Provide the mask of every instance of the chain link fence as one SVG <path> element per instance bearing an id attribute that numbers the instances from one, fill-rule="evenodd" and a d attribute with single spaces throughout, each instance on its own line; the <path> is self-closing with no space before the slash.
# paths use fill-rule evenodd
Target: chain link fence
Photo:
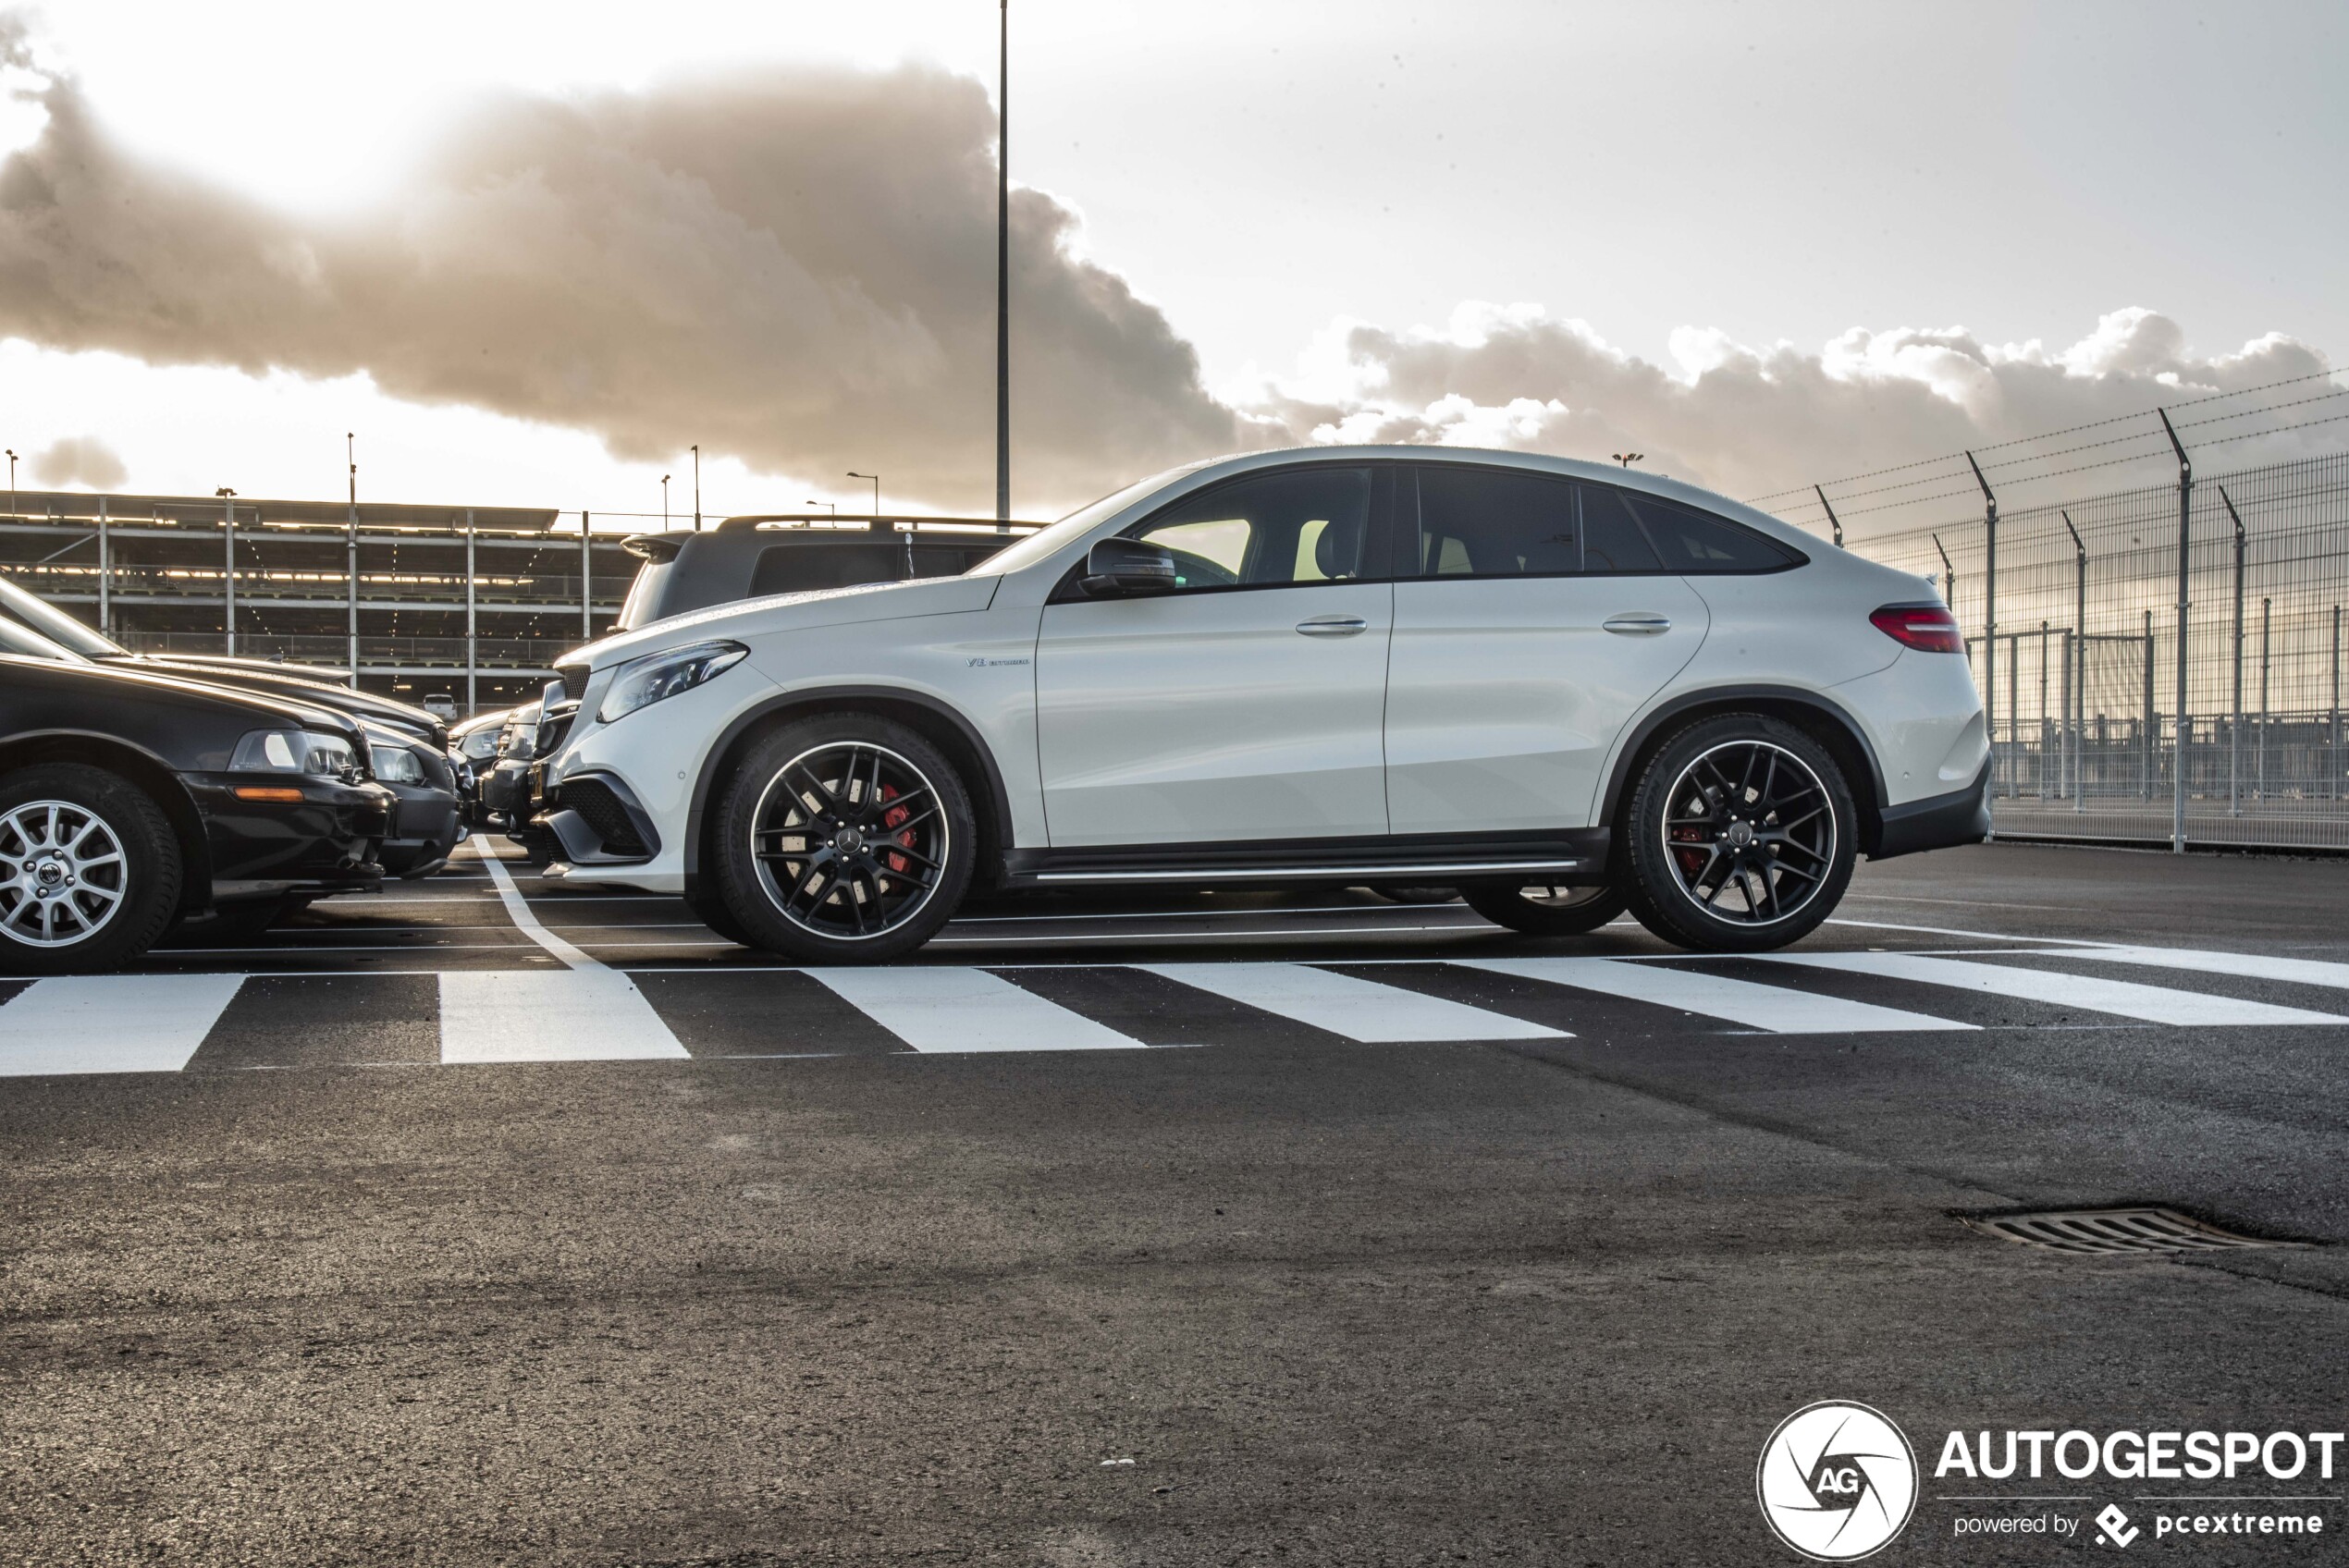
<path id="1" fill-rule="evenodd" d="M 2179 704 L 2180 485 L 2172 483 L 2000 513 L 1996 523 L 1994 584 L 1987 519 L 1854 541 L 1858 554 L 1934 580 L 1958 617 L 1992 725 L 1994 815 L 1998 834 L 2171 844 L 2182 779 L 2184 843 L 2349 850 L 2349 748 L 2344 748 L 2343 606 L 2349 601 L 2349 452 L 2193 477 L 2188 523 L 2183 704 Z"/>

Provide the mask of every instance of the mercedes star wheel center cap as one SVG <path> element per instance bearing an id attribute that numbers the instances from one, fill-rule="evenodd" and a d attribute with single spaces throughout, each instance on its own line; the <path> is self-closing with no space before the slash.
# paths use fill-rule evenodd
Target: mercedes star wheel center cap
<path id="1" fill-rule="evenodd" d="M 1743 848 L 1751 844 L 1754 836 L 1753 827 L 1749 823 L 1741 820 L 1731 823 L 1727 833 L 1728 841 L 1734 847 Z"/>

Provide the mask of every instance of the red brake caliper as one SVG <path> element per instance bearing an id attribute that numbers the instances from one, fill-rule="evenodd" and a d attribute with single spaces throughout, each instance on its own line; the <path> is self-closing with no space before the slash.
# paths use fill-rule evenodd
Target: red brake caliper
<path id="1" fill-rule="evenodd" d="M 1677 850 L 1675 855 L 1684 875 L 1692 879 L 1702 874 L 1709 857 L 1709 851 L 1700 847 Z M 1700 825 L 1683 825 L 1669 829 L 1669 842 L 1703 846 L 1706 836 L 1704 827 Z"/>
<path id="2" fill-rule="evenodd" d="M 885 832 L 896 829 L 911 816 L 909 808 L 899 806 L 884 810 L 881 824 Z M 885 856 L 892 872 L 903 874 L 908 870 L 910 863 L 903 856 Z M 883 785 L 880 795 L 884 802 L 895 799 L 900 792 L 894 786 Z M 895 841 L 904 848 L 912 848 L 913 834 L 910 829 L 896 837 Z"/>

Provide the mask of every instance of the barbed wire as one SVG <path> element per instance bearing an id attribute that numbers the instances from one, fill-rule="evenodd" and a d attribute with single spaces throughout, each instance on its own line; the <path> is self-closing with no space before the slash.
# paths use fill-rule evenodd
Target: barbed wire
<path id="1" fill-rule="evenodd" d="M 2172 410 L 2195 407 L 2215 401 L 2247 396 L 2345 374 L 2340 369 L 2326 369 L 2257 386 L 2165 403 L 2158 407 Z M 2147 417 L 2155 411 L 2152 408 L 1972 448 L 1978 455 Z M 1963 451 L 1944 454 L 1823 482 L 1839 485 L 1962 459 Z M 1765 502 L 1802 494 L 1813 486 L 1799 485 L 1764 496 L 1747 498 L 1746 504 L 1759 506 Z"/>

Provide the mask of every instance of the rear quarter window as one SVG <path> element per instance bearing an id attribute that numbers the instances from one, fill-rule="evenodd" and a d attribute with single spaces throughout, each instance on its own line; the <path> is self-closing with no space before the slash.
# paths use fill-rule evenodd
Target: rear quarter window
<path id="1" fill-rule="evenodd" d="M 749 588 L 749 596 L 755 597 L 900 581 L 907 576 L 904 545 L 900 542 L 863 544 L 827 544 L 769 546 L 760 554 Z"/>
<path id="2" fill-rule="evenodd" d="M 1687 575 L 1753 574 L 1781 570 L 1802 563 L 1802 557 L 1752 530 L 1692 508 L 1647 496 L 1630 498 L 1666 570 Z"/>

